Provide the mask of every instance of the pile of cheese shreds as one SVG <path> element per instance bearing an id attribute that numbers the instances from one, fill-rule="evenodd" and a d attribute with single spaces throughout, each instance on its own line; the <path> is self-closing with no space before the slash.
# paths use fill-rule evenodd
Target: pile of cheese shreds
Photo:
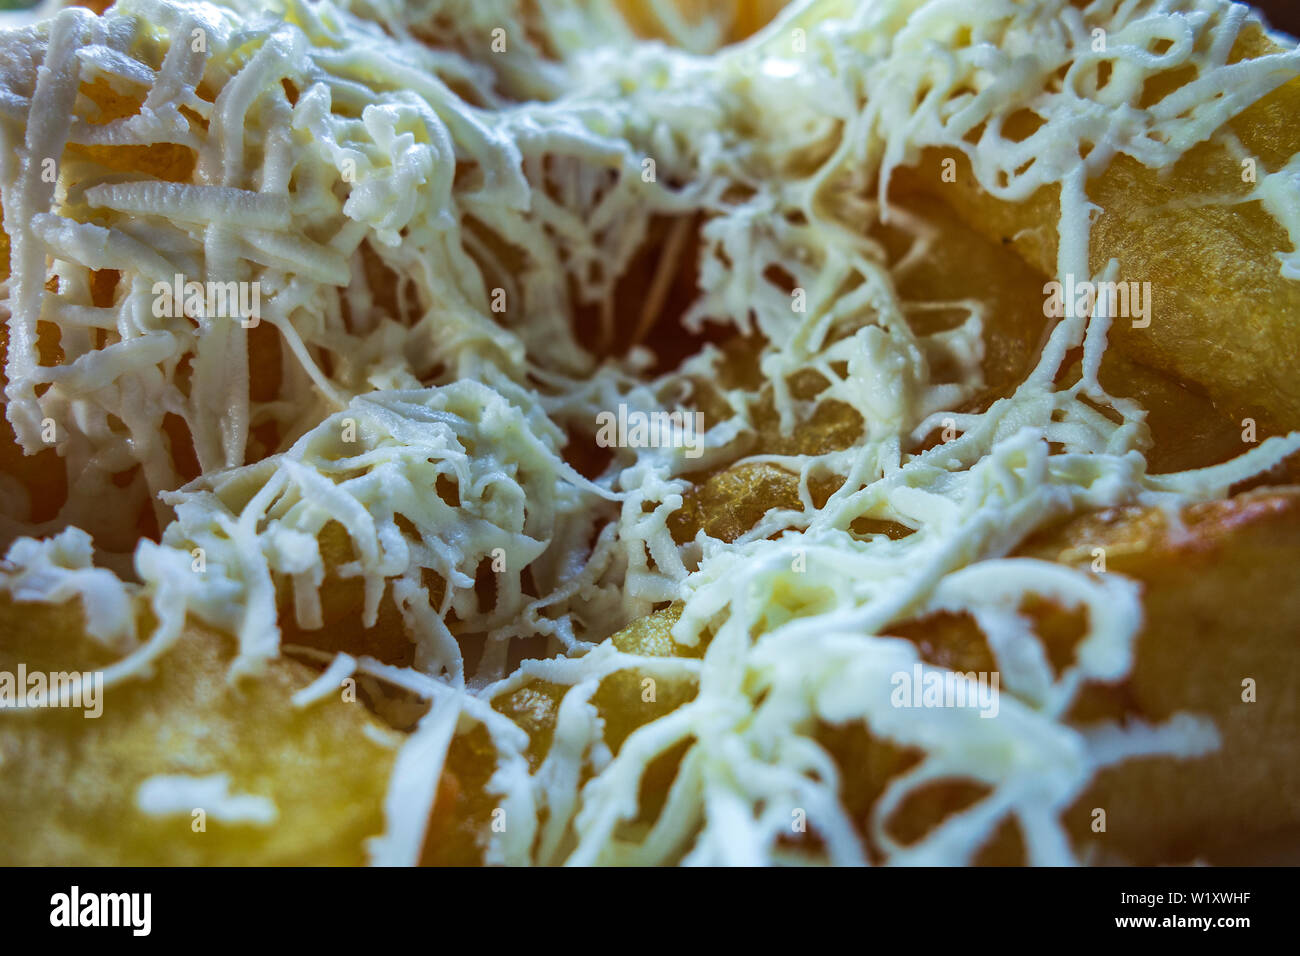
<path id="1" fill-rule="evenodd" d="M 793 807 L 804 808 L 828 862 L 863 862 L 864 842 L 837 797 L 839 770 L 809 732 L 815 722 L 854 723 L 926 757 L 890 783 L 870 816 L 871 838 L 890 861 L 967 863 L 1001 820 L 1015 817 L 1031 863 L 1073 859 L 1059 816 L 1101 766 L 1141 754 L 1195 755 L 1217 745 L 1213 725 L 1186 714 L 1161 725 L 1075 729 L 1062 721 L 1080 685 L 1127 674 L 1143 612 L 1132 581 L 1007 555 L 1032 531 L 1075 510 L 1131 503 L 1177 505 L 1216 497 L 1300 447 L 1300 436 L 1271 440 L 1231 463 L 1195 473 L 1148 476 L 1142 408 L 1107 395 L 1096 379 L 1110 321 L 1104 308 L 1058 321 L 1024 384 L 979 414 L 951 411 L 981 392 L 983 307 L 970 302 L 900 303 L 896 279 L 933 241 L 924 224 L 888 210 L 889 172 L 934 145 L 965 153 L 985 191 L 1013 201 L 1060 183 L 1059 275 L 1089 276 L 1087 180 L 1120 153 L 1161 168 L 1300 70 L 1297 51 L 1229 65 L 1229 51 L 1249 12 L 1218 0 L 842 0 L 798 2 L 755 36 L 719 51 L 637 41 L 612 5 L 591 0 L 493 0 L 192 3 L 122 0 L 100 18 L 78 8 L 0 36 L 0 191 L 12 262 L 0 304 L 8 330 L 6 415 L 25 451 L 44 449 L 42 428 L 54 421 L 71 494 L 53 521 L 30 523 L 24 488 L 0 476 L 8 557 L 2 586 L 22 600 L 84 600 L 93 636 L 122 651 L 106 682 L 129 681 L 174 644 L 188 617 L 238 637 L 235 675 L 250 680 L 280 651 L 275 582 L 290 579 L 298 626 L 321 626 L 322 527 L 340 522 L 352 548 L 339 573 L 365 580 L 367 626 L 388 594 L 417 650 L 413 668 L 355 665 L 434 701 L 398 759 L 377 861 L 415 860 L 449 735 L 482 722 L 500 755 L 490 785 L 513 824 L 486 847 L 488 861 L 753 863 L 780 859 Z M 615 287 L 651 236 L 668 250 L 697 249 L 698 292 L 683 327 L 728 326 L 761 342 L 758 383 L 719 391 L 727 412 L 709 418 L 701 458 L 680 447 L 619 448 L 603 474 L 585 479 L 564 458 L 568 434 L 591 434 L 600 412 L 683 409 L 722 359 L 709 345 L 664 374 L 641 347 L 603 358 L 590 340 L 635 341 L 680 265 L 666 252 L 645 303 L 615 302 Z M 802 510 L 775 509 L 735 541 L 675 541 L 668 524 L 694 473 L 735 463 L 755 432 L 761 392 L 788 434 L 828 399 L 850 406 L 864 423 L 853 447 L 820 455 L 753 457 L 799 474 Z M 915 644 L 887 636 L 891 625 L 939 610 L 969 612 L 987 636 L 1005 691 L 995 720 L 968 708 L 893 708 L 889 677 L 920 661 Z M 628 667 L 698 682 L 693 700 L 636 731 L 612 757 L 590 698 L 603 676 Z M 254 330 L 233 319 L 158 308 L 158 284 L 188 281 L 257 283 L 261 319 L 280 339 L 273 395 L 259 388 Z M 954 776 L 985 784 L 987 795 L 905 848 L 882 825 L 911 791 Z M 530 774 L 523 731 L 490 707 L 493 699 L 538 677 L 567 686 L 548 758 Z M 1018 607 L 1030 595 L 1086 611 L 1087 632 L 1071 665 L 1056 674 Z M 652 660 L 620 654 L 605 638 L 668 601 L 683 602 L 674 638 L 703 656 Z M 647 764 L 684 741 L 690 742 L 657 822 L 622 839 Z M 191 150 L 194 167 L 183 179 L 96 162 L 112 147 Z M 1295 181 L 1285 169 L 1261 176 L 1258 193 L 1295 240 L 1300 233 Z M 1196 77 L 1150 108 L 1134 106 L 1148 77 L 1190 64 Z M 183 484 L 163 418 L 183 418 L 202 474 Z M 913 251 L 892 265 L 869 229 L 884 220 L 913 234 Z M 960 310 L 965 319 L 930 335 L 908 325 L 912 308 Z M 545 636 L 552 656 L 509 669 L 512 642 Z M 37 322 L 58 326 L 63 362 L 40 363 Z M 897 540 L 850 530 L 859 517 L 900 523 L 914 532 Z M 1023 107 L 1043 120 L 1027 139 L 1003 137 L 1003 121 Z M 721 36 L 658 5 L 665 21 L 700 46 Z M 107 118 L 85 90 L 104 87 L 140 108 Z M 496 570 L 496 603 L 483 609 L 472 585 L 485 560 Z M 134 503 L 152 501 L 162 541 L 139 538 Z M 811 369 L 829 384 L 814 400 L 800 400 L 788 382 Z M 111 305 L 96 304 L 92 286 L 103 269 L 120 273 Z M 833 474 L 847 479 L 819 508 L 808 483 Z M 946 417 L 955 419 L 954 440 L 912 452 Z M 1078 381 L 1057 383 L 1068 352 L 1082 348 Z M 137 634 L 135 599 L 147 600 L 155 625 Z M 485 647 L 471 669 L 461 653 L 467 634 Z M 594 332 L 576 333 L 578 312 L 595 316 Z"/>

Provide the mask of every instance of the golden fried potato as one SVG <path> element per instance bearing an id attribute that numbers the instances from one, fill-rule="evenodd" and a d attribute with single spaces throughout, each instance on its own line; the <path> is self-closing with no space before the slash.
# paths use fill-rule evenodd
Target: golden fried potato
<path id="1" fill-rule="evenodd" d="M 321 529 L 319 544 L 325 569 L 325 579 L 319 591 L 323 627 L 303 628 L 297 624 L 292 583 L 288 578 L 277 577 L 278 619 L 284 644 L 305 646 L 328 652 L 343 652 L 356 656 L 370 656 L 386 664 L 409 666 L 414 659 L 414 647 L 407 633 L 402 616 L 387 588 L 381 600 L 375 625 L 368 628 L 362 626 L 366 589 L 363 577 L 341 577 L 337 571 L 340 566 L 355 559 L 351 541 L 341 523 L 332 520 Z M 435 604 L 441 600 L 444 585 L 441 579 L 435 579 L 429 596 Z"/>
<path id="2" fill-rule="evenodd" d="M 471 731 L 452 739 L 426 837 L 421 861 L 424 866 L 469 865 L 481 863 L 497 798 L 488 792 L 488 783 L 496 764 L 496 752 L 484 728 L 477 724 Z M 675 710 L 695 696 L 694 681 L 653 677 L 653 693 L 647 693 L 646 674 L 636 668 L 615 672 L 603 679 L 591 700 L 605 724 L 604 741 L 614 755 L 634 730 Z M 543 680 L 535 680 L 495 701 L 494 708 L 528 732 L 530 743 L 526 754 L 532 771 L 536 771 L 550 750 L 560 701 L 569 688 Z M 670 632 L 682 612 L 680 605 L 674 605 L 628 625 L 608 640 L 620 651 L 643 657 L 701 657 L 705 645 L 686 647 L 675 642 Z M 638 819 L 631 826 L 652 821 L 662 805 L 686 746 L 681 744 L 650 763 L 641 782 Z"/>
<path id="3" fill-rule="evenodd" d="M 1024 553 L 1078 565 L 1091 564 L 1095 547 L 1105 549 L 1107 573 L 1120 573 L 1141 582 L 1146 619 L 1132 673 L 1120 689 L 1096 689 L 1079 702 L 1079 711 L 1104 713 L 1119 702 L 1124 713 L 1155 722 L 1183 709 L 1213 718 L 1222 736 L 1222 746 L 1212 754 L 1190 762 L 1157 757 L 1104 769 L 1069 818 L 1081 841 L 1144 863 L 1229 855 L 1240 845 L 1300 825 L 1300 770 L 1295 749 L 1300 720 L 1294 688 L 1300 680 L 1300 652 L 1294 623 L 1300 619 L 1300 570 L 1294 560 L 1300 544 L 1300 491 L 1259 492 L 1188 508 L 1182 515 L 1183 528 L 1173 527 L 1161 510 L 1126 509 L 1083 516 L 1026 544 Z M 1086 826 L 1092 807 L 1107 808 L 1108 832 L 1094 835 Z"/>
<path id="4" fill-rule="evenodd" d="M 684 25 L 694 25 L 706 18 L 725 28 L 727 34 L 719 39 L 729 41 L 736 41 L 752 34 L 774 17 L 785 4 L 785 0 L 675 0 L 661 5 L 643 0 L 616 0 L 616 5 L 632 27 L 641 36 L 665 40 L 670 39 L 673 31 L 667 27 L 663 19 L 664 14 L 679 17 Z"/>
<path id="5" fill-rule="evenodd" d="M 1176 378 L 1200 383 L 1219 407 L 1236 420 L 1254 416 L 1272 432 L 1300 427 L 1300 383 L 1292 373 L 1289 359 L 1300 350 L 1300 284 L 1282 277 L 1275 253 L 1291 250 L 1287 234 L 1257 201 L 1238 202 L 1256 187 L 1243 176 L 1243 165 L 1222 143 L 1206 142 L 1191 149 L 1171 170 L 1152 170 L 1121 154 L 1104 173 L 1087 184 L 1089 198 L 1104 210 L 1091 229 L 1090 268 L 1098 273 L 1111 258 L 1119 259 L 1121 281 L 1150 282 L 1152 299 L 1150 327 L 1134 328 L 1130 321 L 1116 321 L 1109 339 L 1124 354 Z M 943 198 L 963 221 L 995 241 L 1010 245 L 1043 274 L 1055 275 L 1059 187 L 1044 187 L 1023 203 L 1006 202 L 989 195 L 978 185 L 964 156 L 933 148 L 925 152 L 916 168 L 897 171 L 899 186 Z M 1293 119 L 1300 106 L 1300 82 L 1297 78 L 1259 100 L 1226 124 L 1259 165 L 1256 179 L 1281 167 L 1300 150 L 1300 131 Z M 1235 59 L 1250 59 L 1279 49 L 1255 29 L 1243 31 L 1234 48 Z M 1145 97 L 1153 103 L 1187 80 L 1174 71 L 1150 86 Z M 957 159 L 956 182 L 944 182 L 940 172 L 944 159 Z"/>
<path id="6" fill-rule="evenodd" d="M 1172 530 L 1162 510 L 1131 508 L 1081 516 L 1034 537 L 1020 550 L 1023 555 L 1091 567 L 1097 547 L 1104 549 L 1107 573 L 1120 573 L 1141 582 L 1146 619 L 1131 676 L 1118 686 L 1086 686 L 1072 710 L 1071 721 L 1083 726 L 1101 719 L 1162 721 L 1181 710 L 1213 718 L 1223 741 L 1215 753 L 1191 761 L 1164 757 L 1133 760 L 1102 770 L 1064 818 L 1083 859 L 1149 864 L 1241 858 L 1241 851 L 1300 825 L 1300 774 L 1294 773 L 1294 741 L 1300 720 L 1290 688 L 1300 676 L 1300 659 L 1291 624 L 1300 612 L 1296 570 L 1288 559 L 1300 543 L 1300 492 L 1260 493 L 1188 508 L 1182 515 L 1185 531 Z M 818 734 L 844 771 L 844 804 L 863 821 L 890 777 L 910 767 L 920 756 L 872 737 L 865 727 L 822 727 Z M 966 616 L 934 615 L 894 630 L 916 643 L 927 661 L 962 672 L 996 669 L 979 627 Z M 956 780 L 939 782 L 916 793 L 890 821 L 889 830 L 906 843 L 983 794 L 980 786 Z M 1078 616 L 1041 604 L 1026 608 L 1056 667 L 1069 662 L 1084 623 Z M 978 859 L 984 864 L 1015 864 L 1024 860 L 1016 825 L 1007 822 L 995 833 Z M 1106 810 L 1106 831 L 1092 831 L 1096 808 Z M 1245 702 L 1245 680 L 1254 680 L 1255 700 Z"/>
<path id="7" fill-rule="evenodd" d="M 1173 529 L 1160 509 L 1131 508 L 1081 516 L 1033 538 L 1020 550 L 1023 555 L 1087 566 L 1095 562 L 1095 548 L 1104 548 L 1107 571 L 1132 577 L 1142 585 L 1146 618 L 1131 676 L 1119 686 L 1089 685 L 1076 703 L 1070 719 L 1081 726 L 1103 719 L 1161 721 L 1182 710 L 1212 718 L 1223 741 L 1215 753 L 1192 761 L 1162 757 L 1128 761 L 1103 771 L 1065 817 L 1083 858 L 1148 864 L 1222 858 L 1300 825 L 1300 771 L 1295 769 L 1294 742 L 1300 721 L 1291 687 L 1300 679 L 1300 656 L 1291 624 L 1300 617 L 1300 572 L 1289 559 L 1300 544 L 1300 491 L 1258 492 L 1185 510 L 1183 532 Z M 842 803 L 863 824 L 889 780 L 912 766 L 921 754 L 874 737 L 866 727 L 820 725 L 814 732 L 842 769 Z M 915 642 L 927 662 L 959 671 L 991 671 L 997 668 L 981 632 L 969 617 L 944 614 L 928 617 L 893 629 L 893 633 Z M 914 793 L 888 823 L 891 834 L 908 843 L 984 794 L 982 787 L 967 780 L 940 781 Z M 596 699 L 608 724 L 607 739 L 613 750 L 633 730 L 660 715 L 660 709 L 641 706 L 635 671 L 607 679 Z M 539 682 L 512 696 L 502 712 L 529 712 L 522 724 L 532 737 L 538 764 L 548 748 L 561 688 Z M 1056 666 L 1066 665 L 1084 628 L 1079 616 L 1048 605 L 1026 607 Z M 678 616 L 671 608 L 641 620 L 611 639 L 621 649 L 640 654 L 685 653 L 669 633 Z M 661 757 L 642 783 L 641 814 L 648 819 L 662 804 L 681 753 Z M 1016 824 L 1007 821 L 994 835 L 977 861 L 987 864 L 1012 864 L 1024 861 Z M 1107 831 L 1092 832 L 1094 808 L 1106 810 Z M 472 758 L 462 740 L 452 745 L 465 767 Z M 491 767 L 490 748 L 475 755 L 483 767 Z M 1254 697 L 1249 703 L 1243 681 L 1253 681 Z M 474 826 L 486 827 L 486 813 Z"/>
<path id="8" fill-rule="evenodd" d="M 986 389 L 963 410 L 979 410 L 1013 391 L 1034 362 L 1048 322 L 1042 314 L 1042 275 L 997 243 L 951 216 L 942 203 L 922 193 L 900 193 L 894 198 L 899 209 L 924 221 L 936 234 L 929 254 L 901 278 L 898 292 L 903 301 L 976 301 L 984 306 L 986 318 L 983 367 Z M 1201 387 L 1148 367 L 1112 348 L 1102 359 L 1100 382 L 1115 396 L 1137 400 L 1147 411 L 1151 445 L 1146 454 L 1153 474 L 1217 465 L 1249 449 L 1241 425 L 1230 411 L 1217 406 Z M 750 462 L 693 476 L 682 507 L 670 517 L 669 525 L 678 543 L 692 539 L 699 530 L 727 542 L 734 541 L 772 509 L 799 509 L 798 476 L 770 463 Z M 832 400 L 821 403 L 811 418 L 789 435 L 782 435 L 770 402 L 756 410 L 758 432 L 750 450 L 756 454 L 818 454 L 851 446 L 861 434 L 862 420 L 852 408 Z M 739 338 L 728 345 L 720 377 L 727 386 L 731 379 L 756 374 L 756 344 Z M 805 373 L 790 383 L 794 396 L 806 400 L 815 397 L 826 383 L 817 373 Z M 894 260 L 905 254 L 907 238 L 901 231 L 885 227 L 877 234 Z M 820 504 L 837 488 L 843 478 L 828 476 L 810 483 L 814 502 Z M 942 312 L 913 315 L 920 332 L 925 322 L 943 322 Z M 1078 377 L 1077 362 L 1064 378 Z M 700 407 L 709 409 L 707 388 Z M 1257 441 L 1267 434 L 1257 429 Z"/>
<path id="9" fill-rule="evenodd" d="M 289 660 L 272 661 L 265 675 L 232 684 L 226 677 L 234 646 L 228 638 L 192 624 L 175 647 L 158 662 L 154 676 L 103 690 L 101 717 L 87 718 L 80 709 L 0 710 L 0 861 L 7 865 L 359 864 L 367 859 L 363 841 L 384 831 L 383 801 L 400 736 L 380 726 L 360 703 L 347 702 L 339 692 L 299 710 L 290 697 L 316 677 L 310 668 Z M 0 602 L 0 671 L 15 673 L 20 662 L 31 672 L 85 671 L 111 664 L 112 655 L 84 635 L 82 613 L 76 605 L 50 606 Z M 152 816 L 137 809 L 138 788 L 151 776 L 204 777 L 227 775 L 230 793 L 271 799 L 278 817 L 274 826 L 222 820 L 221 807 L 186 807 L 173 814 Z"/>
<path id="10" fill-rule="evenodd" d="M 737 0 L 735 17 L 731 33 L 731 40 L 740 40 L 756 32 L 770 21 L 787 5 L 785 0 Z"/>

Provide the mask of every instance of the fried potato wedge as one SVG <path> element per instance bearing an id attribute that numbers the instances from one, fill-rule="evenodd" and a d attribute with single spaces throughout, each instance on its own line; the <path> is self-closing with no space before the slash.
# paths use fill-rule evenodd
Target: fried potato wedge
<path id="1" fill-rule="evenodd" d="M 234 650 L 231 639 L 192 624 L 175 648 L 161 658 L 151 679 L 129 681 L 103 691 L 101 716 L 93 719 L 74 709 L 4 710 L 0 716 L 0 859 L 5 865 L 199 865 L 360 864 L 366 860 L 364 839 L 382 833 L 384 797 L 400 736 L 380 725 L 363 707 L 335 694 L 298 709 L 291 698 L 316 676 L 309 667 L 283 659 L 271 662 L 265 675 L 231 684 L 226 675 Z M 16 604 L 0 602 L 0 669 L 13 673 L 21 662 L 29 672 L 92 671 L 111 662 L 112 656 L 84 634 L 82 611 L 75 605 Z M 221 805 L 182 807 L 161 816 L 144 812 L 136 804 L 142 783 L 156 775 L 202 778 L 225 774 L 230 795 L 261 797 L 274 803 L 276 824 L 267 826 L 225 818 Z"/>
<path id="2" fill-rule="evenodd" d="M 1300 350 L 1300 283 L 1283 278 L 1275 253 L 1292 251 L 1286 232 L 1250 194 L 1255 187 L 1243 174 L 1243 164 L 1222 141 L 1213 139 L 1193 148 L 1169 170 L 1151 170 L 1122 154 L 1086 186 L 1090 200 L 1103 210 L 1092 228 L 1089 268 L 1098 273 L 1112 257 L 1118 260 L 1120 281 L 1152 283 L 1150 325 L 1142 328 L 1122 319 L 1111 326 L 1110 339 L 1123 353 L 1159 371 L 1199 384 L 1233 418 L 1255 417 L 1282 431 L 1300 427 L 1300 385 L 1290 367 L 1290 358 Z M 898 185 L 942 198 L 964 222 L 996 241 L 1007 244 L 1043 274 L 1055 275 L 1060 187 L 1044 187 L 1022 204 L 999 200 L 980 188 L 963 154 L 931 148 L 914 168 L 897 171 Z M 1300 107 L 1300 79 L 1294 79 L 1254 103 L 1225 125 L 1259 166 L 1257 178 L 1283 167 L 1300 149 L 1300 129 L 1293 119 Z M 1234 59 L 1252 59 L 1280 49 L 1258 30 L 1244 30 L 1234 49 Z M 1157 101 L 1187 79 L 1175 71 L 1155 77 L 1145 96 Z M 957 161 L 956 181 L 945 182 L 941 165 L 949 158 Z"/>

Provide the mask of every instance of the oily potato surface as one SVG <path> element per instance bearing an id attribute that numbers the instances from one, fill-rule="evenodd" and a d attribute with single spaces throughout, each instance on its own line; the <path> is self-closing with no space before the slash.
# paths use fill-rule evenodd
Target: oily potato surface
<path id="1" fill-rule="evenodd" d="M 234 650 L 231 639 L 191 624 L 175 647 L 158 661 L 153 676 L 103 689 L 101 717 L 91 719 L 74 709 L 0 710 L 0 862 L 10 865 L 362 864 L 366 860 L 364 841 L 384 831 L 383 801 L 400 736 L 378 724 L 361 703 L 345 701 L 342 689 L 309 706 L 296 709 L 291 696 L 317 676 L 309 667 L 283 658 L 270 664 L 266 674 L 232 683 L 227 677 Z M 86 636 L 80 606 L 19 604 L 0 601 L 0 670 L 13 673 L 22 662 L 29 672 L 85 671 L 104 667 L 114 657 Z M 187 807 L 165 815 L 150 815 L 137 808 L 138 787 L 152 775 L 207 776 L 226 774 L 231 794 L 269 798 L 278 814 L 274 826 L 224 821 L 216 807 Z M 205 811 L 204 829 L 197 831 L 194 810 Z"/>

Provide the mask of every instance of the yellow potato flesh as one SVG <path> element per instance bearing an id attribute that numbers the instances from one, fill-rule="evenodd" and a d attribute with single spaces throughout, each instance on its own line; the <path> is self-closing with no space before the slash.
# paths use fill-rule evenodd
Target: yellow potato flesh
<path id="1" fill-rule="evenodd" d="M 1131 321 L 1116 321 L 1109 338 L 1123 354 L 1176 378 L 1200 384 L 1219 408 L 1235 420 L 1254 416 L 1266 434 L 1300 427 L 1300 380 L 1292 373 L 1292 357 L 1300 351 L 1300 283 L 1283 278 L 1275 254 L 1293 249 L 1286 233 L 1258 202 L 1238 202 L 1255 187 L 1243 179 L 1243 166 L 1222 143 L 1211 140 L 1196 146 L 1169 170 L 1151 170 L 1122 155 L 1087 185 L 1088 198 L 1104 210 L 1092 227 L 1089 268 L 1097 274 L 1112 257 L 1119 261 L 1119 281 L 1152 283 L 1150 327 L 1134 328 Z M 1055 276 L 1060 187 L 1045 186 L 1022 204 L 998 200 L 979 187 L 963 154 L 931 148 L 914 168 L 898 170 L 898 185 L 943 199 L 961 220 L 997 242 L 1007 243 L 1041 273 Z M 1265 96 L 1226 124 L 1258 163 L 1257 178 L 1281 168 L 1300 148 L 1300 127 L 1293 120 L 1300 108 L 1300 78 Z M 1233 55 L 1250 59 L 1279 49 L 1255 30 L 1240 37 Z M 956 182 L 944 182 L 942 162 L 957 159 Z"/>
<path id="2" fill-rule="evenodd" d="M 234 641 L 192 624 L 148 679 L 131 680 L 103 691 L 101 717 L 88 719 L 77 709 L 0 710 L 0 862 L 7 865 L 199 865 L 362 864 L 366 859 L 364 840 L 384 831 L 383 802 L 399 736 L 378 724 L 361 703 L 347 701 L 342 689 L 303 709 L 293 707 L 290 696 L 317 676 L 310 668 L 286 659 L 272 662 L 265 674 L 232 684 L 227 677 Z M 85 636 L 80 607 L 17 604 L 0 602 L 0 671 L 15 673 L 20 662 L 29 672 L 91 671 L 111 663 L 112 655 Z M 274 801 L 279 817 L 271 827 L 221 821 L 219 808 L 195 807 L 159 817 L 136 809 L 137 788 L 149 777 L 160 774 L 199 777 L 227 774 L 230 793 L 265 797 Z"/>
<path id="3" fill-rule="evenodd" d="M 468 865 L 481 862 L 498 798 L 486 790 L 497 755 L 484 728 L 479 726 L 451 741 L 437 802 L 432 813 L 421 862 L 427 865 Z M 696 695 L 693 681 L 655 677 L 648 692 L 645 672 L 634 668 L 617 672 L 604 678 L 591 700 L 605 724 L 604 741 L 614 755 L 633 730 L 667 714 Z M 530 745 L 526 755 L 534 772 L 540 766 L 550 748 L 560 701 L 568 687 L 537 679 L 496 701 L 494 706 L 529 733 Z M 623 653 L 644 657 L 699 657 L 704 647 L 688 648 L 676 643 L 669 631 L 680 615 L 680 606 L 675 605 L 629 625 L 608 640 Z M 680 745 L 649 764 L 641 782 L 639 822 L 653 820 L 675 775 L 684 747 Z"/>
<path id="4" fill-rule="evenodd" d="M 1300 714 L 1294 690 L 1300 680 L 1300 646 L 1296 641 L 1296 622 L 1300 620 L 1300 568 L 1294 560 L 1300 546 L 1300 492 L 1263 491 L 1189 508 L 1183 514 L 1184 531 L 1171 529 L 1163 512 L 1134 510 L 1087 515 L 1026 544 L 1025 553 L 1077 565 L 1090 565 L 1095 547 L 1105 548 L 1108 573 L 1119 573 L 1141 582 L 1146 619 L 1131 677 L 1118 689 L 1095 688 L 1078 709 L 1103 714 L 1113 707 L 1155 722 L 1182 710 L 1212 717 L 1221 734 L 1222 747 L 1198 760 L 1146 759 L 1104 770 L 1068 818 L 1080 844 L 1115 851 L 1137 863 L 1227 857 L 1249 843 L 1300 825 L 1300 767 L 1296 751 Z M 1107 809 L 1107 832 L 1094 834 L 1089 826 L 1093 807 Z M 1254 702 L 1245 701 L 1248 680 L 1254 683 Z"/>

